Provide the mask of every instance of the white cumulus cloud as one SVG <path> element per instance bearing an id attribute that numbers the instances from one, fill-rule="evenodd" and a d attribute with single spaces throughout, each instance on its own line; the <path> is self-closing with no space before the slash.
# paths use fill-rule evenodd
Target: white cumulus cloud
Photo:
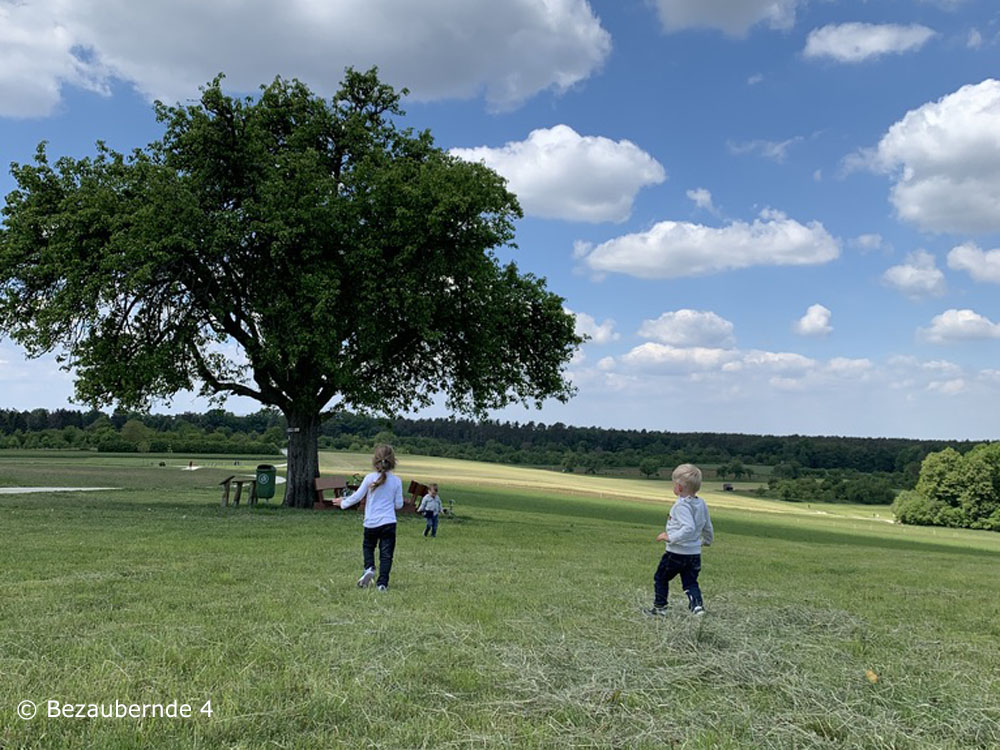
<path id="1" fill-rule="evenodd" d="M 0 6 L 0 116 L 25 117 L 50 114 L 60 101 L 62 85 L 67 84 L 104 94 L 108 93 L 107 70 L 84 55 L 72 30 L 54 17 L 49 3 L 12 3 L 2 2 Z"/>
<path id="2" fill-rule="evenodd" d="M 890 24 L 844 23 L 824 26 L 810 32 L 803 54 L 808 58 L 830 58 L 840 62 L 854 63 L 892 53 L 897 54 L 917 50 L 936 34 L 931 28 L 915 24 L 906 26 Z"/>
<path id="3" fill-rule="evenodd" d="M 674 31 L 686 28 L 711 28 L 718 29 L 731 36 L 743 36 L 752 27 L 760 23 L 766 23 L 773 29 L 789 29 L 794 24 L 796 7 L 800 0 L 655 0 L 662 24 L 667 31 Z"/>
<path id="4" fill-rule="evenodd" d="M 930 231 L 979 233 L 1000 231 L 1000 81 L 988 79 L 978 84 L 968 85 L 942 98 L 911 111 L 890 127 L 873 153 L 863 152 L 854 158 L 854 162 L 865 162 L 892 175 L 895 181 L 889 196 L 900 218 Z"/>
<path id="5" fill-rule="evenodd" d="M 589 337 L 591 342 L 598 344 L 605 344 L 620 338 L 620 334 L 615 331 L 615 320 L 607 319 L 599 324 L 594 317 L 586 313 L 577 312 L 564 308 L 567 313 L 573 315 L 575 319 L 575 334 L 580 335 L 585 335 Z"/>
<path id="6" fill-rule="evenodd" d="M 749 378 L 793 377 L 798 378 L 810 377 L 820 371 L 820 364 L 815 360 L 797 353 L 756 350 L 742 350 L 731 348 L 703 346 L 677 346 L 654 342 L 648 342 L 634 348 L 620 358 L 620 364 L 629 371 L 655 375 L 685 375 L 698 374 L 703 377 L 736 377 L 743 381 Z"/>
<path id="7" fill-rule="evenodd" d="M 922 369 L 942 375 L 955 374 L 961 373 L 962 367 L 955 363 L 947 360 L 932 360 L 924 362 L 920 365 Z"/>
<path id="8" fill-rule="evenodd" d="M 895 355 L 887 358 L 887 367 L 885 373 L 888 378 L 889 387 L 896 390 L 905 390 L 918 389 L 935 391 L 939 389 L 946 383 L 954 381 L 963 381 L 963 368 L 957 363 L 947 360 L 921 360 L 911 355 Z"/>
<path id="9" fill-rule="evenodd" d="M 710 387 L 708 398 L 724 398 L 726 393 L 760 393 L 771 389 L 811 393 L 820 397 L 827 393 L 845 394 L 862 387 L 891 388 L 926 388 L 929 382 L 961 379 L 961 369 L 945 367 L 938 369 L 926 368 L 921 376 L 919 361 L 911 357 L 896 357 L 897 362 L 889 368 L 881 366 L 869 358 L 840 356 L 825 360 L 817 360 L 795 352 L 704 346 L 677 346 L 656 342 L 648 342 L 634 348 L 605 367 L 625 377 L 632 377 L 635 384 L 649 394 L 675 388 L 687 389 L 691 383 L 702 383 Z M 896 375 L 905 370 L 917 370 L 918 378 L 904 381 Z"/>
<path id="10" fill-rule="evenodd" d="M 886 246 L 881 234 L 875 233 L 868 233 L 862 234 L 854 238 L 850 242 L 851 246 L 859 248 L 864 252 L 868 252 L 882 249 Z"/>
<path id="11" fill-rule="evenodd" d="M 831 316 L 831 310 L 820 304 L 813 304 L 808 308 L 806 312 L 796 323 L 794 327 L 795 332 L 804 336 L 824 336 L 832 332 L 833 328 L 830 324 Z"/>
<path id="12" fill-rule="evenodd" d="M 145 95 L 174 102 L 197 95 L 197 87 L 224 70 L 230 88 L 252 92 L 278 74 L 301 78 L 321 94 L 333 93 L 347 64 L 363 69 L 377 64 L 382 78 L 398 87 L 407 86 L 419 100 L 483 95 L 494 109 L 509 108 L 544 90 L 563 91 L 587 78 L 602 65 L 611 50 L 611 39 L 586 0 L 511 0 L 502 4 L 484 0 L 401 0 L 325 2 L 257 0 L 249 13 L 231 3 L 110 0 L 35 0 L 26 3 L 0 3 L 0 115 L 48 115 L 59 102 L 63 85 L 104 89 L 112 77 L 132 84 Z"/>
<path id="13" fill-rule="evenodd" d="M 887 285 L 914 299 L 931 296 L 942 296 L 946 290 L 946 284 L 943 272 L 936 265 L 935 257 L 931 254 L 924 250 L 918 250 L 909 254 L 903 264 L 892 266 L 883 273 L 882 280 Z"/>
<path id="14" fill-rule="evenodd" d="M 638 370 L 660 374 L 673 374 L 719 370 L 722 365 L 739 358 L 739 352 L 728 349 L 704 347 L 678 347 L 651 342 L 647 342 L 632 349 L 621 358 L 624 364 Z"/>
<path id="15" fill-rule="evenodd" d="M 890 367 L 905 371 L 912 374 L 918 370 L 940 377 L 961 375 L 962 370 L 961 366 L 948 360 L 936 360 L 922 361 L 911 355 L 895 355 L 888 358 L 887 362 Z"/>
<path id="16" fill-rule="evenodd" d="M 839 256 L 839 244 L 820 223 L 814 221 L 804 225 L 777 211 L 767 209 L 751 223 L 736 221 L 719 228 L 685 222 L 665 221 L 657 223 L 647 231 L 620 236 L 594 247 L 578 246 L 578 254 L 589 269 L 597 273 L 616 272 L 643 278 L 671 278 L 702 275 L 754 266 L 813 265 L 829 262 Z"/>
<path id="17" fill-rule="evenodd" d="M 777 390 L 781 391 L 796 392 L 801 392 L 806 390 L 807 385 L 806 381 L 800 378 L 792 378 L 781 376 L 773 376 L 768 381 L 771 386 Z"/>
<path id="18" fill-rule="evenodd" d="M 745 366 L 780 372 L 795 371 L 804 371 L 812 369 L 817 365 L 816 361 L 798 353 L 784 352 L 773 352 L 757 350 L 752 350 L 744 354 L 741 361 Z"/>
<path id="19" fill-rule="evenodd" d="M 868 358 L 857 358 L 835 357 L 830 360 L 826 366 L 826 371 L 840 378 L 863 378 L 869 375 L 874 369 L 874 364 Z"/>
<path id="20" fill-rule="evenodd" d="M 728 347 L 734 344 L 733 323 L 710 311 L 700 311 L 688 309 L 666 312 L 654 320 L 644 320 L 639 329 L 638 335 L 665 344 L 681 347 L 701 346 L 706 347 Z"/>
<path id="21" fill-rule="evenodd" d="M 754 140 L 743 142 L 727 141 L 727 146 L 731 153 L 738 155 L 749 154 L 755 154 L 782 163 L 786 160 L 790 147 L 805 140 L 803 136 L 796 136 L 782 141 Z"/>
<path id="22" fill-rule="evenodd" d="M 610 371 L 614 369 L 616 364 L 614 357 L 607 356 L 598 361 L 597 365 L 598 369 L 605 372 Z"/>
<path id="23" fill-rule="evenodd" d="M 527 214 L 541 217 L 593 222 L 623 221 L 629 217 L 636 194 L 644 186 L 662 183 L 667 178 L 664 169 L 654 158 L 627 140 L 615 141 L 601 136 L 581 136 L 569 126 L 559 125 L 552 128 L 533 130 L 525 141 L 507 143 L 502 147 L 455 148 L 451 153 L 465 160 L 482 162 L 504 176 Z"/>
<path id="24" fill-rule="evenodd" d="M 929 391 L 936 392 L 946 395 L 955 395 L 965 390 L 966 386 L 965 379 L 957 378 L 944 381 L 933 381 L 928 384 L 927 388 Z"/>
<path id="25" fill-rule="evenodd" d="M 987 251 L 983 251 L 975 244 L 970 242 L 957 246 L 949 252 L 947 260 L 949 268 L 968 272 L 975 281 L 994 283 L 1000 283 L 1000 249 L 994 249 Z"/>
<path id="26" fill-rule="evenodd" d="M 704 188 L 697 188 L 695 189 L 686 191 L 686 196 L 695 203 L 698 208 L 706 210 L 714 214 L 718 212 L 713 202 L 711 192 Z"/>
<path id="27" fill-rule="evenodd" d="M 994 322 L 970 309 L 949 309 L 933 318 L 928 328 L 919 330 L 920 334 L 929 342 L 942 344 L 963 341 L 1000 338 L 1000 324 Z"/>

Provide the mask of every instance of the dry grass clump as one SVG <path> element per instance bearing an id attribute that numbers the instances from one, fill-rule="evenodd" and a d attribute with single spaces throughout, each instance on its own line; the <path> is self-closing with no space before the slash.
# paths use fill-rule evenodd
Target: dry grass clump
<path id="1" fill-rule="evenodd" d="M 553 639 L 552 629 L 538 628 L 530 643 L 506 644 L 499 657 L 509 676 L 508 698 L 495 702 L 495 715 L 527 714 L 541 735 L 558 736 L 571 747 L 744 747 L 767 748 L 1000 748 L 1000 710 L 984 697 L 997 694 L 997 678 L 991 673 L 954 674 L 958 660 L 971 654 L 943 654 L 932 644 L 914 644 L 905 663 L 895 661 L 901 650 L 885 640 L 906 634 L 884 634 L 864 620 L 842 611 L 789 606 L 755 608 L 750 597 L 716 597 L 709 615 L 696 619 L 678 606 L 665 618 L 651 619 L 639 613 L 640 603 L 607 616 L 602 623 L 571 623 Z M 880 662 L 879 653 L 893 654 L 892 661 Z"/>

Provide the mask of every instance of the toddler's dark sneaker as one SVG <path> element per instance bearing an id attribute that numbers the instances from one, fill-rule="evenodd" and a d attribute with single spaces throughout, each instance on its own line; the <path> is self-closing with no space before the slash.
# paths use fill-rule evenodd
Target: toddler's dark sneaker
<path id="1" fill-rule="evenodd" d="M 654 606 L 653 607 L 644 609 L 641 611 L 646 615 L 654 617 L 660 617 L 667 616 L 668 612 L 666 606 Z"/>
<path id="2" fill-rule="evenodd" d="M 367 588 L 375 577 L 375 568 L 369 568 L 364 571 L 362 576 L 358 580 L 356 585 L 360 588 Z"/>
<path id="3" fill-rule="evenodd" d="M 384 584 L 378 584 L 377 586 L 377 590 L 383 592 L 388 590 L 388 586 Z"/>
<path id="4" fill-rule="evenodd" d="M 704 607 L 700 605 L 695 605 L 691 610 L 692 614 L 698 616 L 704 615 L 705 611 Z"/>

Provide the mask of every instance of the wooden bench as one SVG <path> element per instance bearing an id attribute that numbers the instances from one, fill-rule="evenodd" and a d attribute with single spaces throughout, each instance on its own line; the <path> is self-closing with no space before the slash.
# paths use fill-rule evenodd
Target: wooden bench
<path id="1" fill-rule="evenodd" d="M 339 508 L 341 499 L 347 495 L 350 488 L 345 478 L 341 476 L 332 476 L 330 477 L 317 477 L 314 481 L 315 498 L 314 503 L 314 509 L 321 510 Z M 328 490 L 333 493 L 332 499 L 327 499 L 325 494 Z M 365 501 L 361 502 L 355 507 L 362 507 Z"/>
<path id="2" fill-rule="evenodd" d="M 414 507 L 415 508 L 419 506 L 420 501 L 429 491 L 429 487 L 412 479 L 408 488 L 409 498 Z"/>
<path id="3" fill-rule="evenodd" d="M 429 493 L 429 486 L 419 483 L 414 480 L 411 480 L 408 490 L 410 496 L 408 501 L 412 507 L 408 507 L 406 501 L 404 500 L 403 512 L 416 512 L 423 497 Z M 449 500 L 448 507 L 443 507 L 441 511 L 442 515 L 454 515 L 454 502 Z"/>
<path id="4" fill-rule="evenodd" d="M 313 507 L 317 510 L 327 510 L 340 508 L 340 500 L 355 491 L 357 487 L 347 483 L 346 478 L 341 476 L 315 477 L 314 484 L 315 497 Z M 420 499 L 429 489 L 424 485 L 411 480 L 409 487 L 409 498 L 404 498 L 403 507 L 396 513 L 408 513 L 415 514 Z M 365 507 L 367 498 L 363 498 L 360 502 L 349 509 L 361 510 Z M 333 492 L 333 498 L 326 498 L 326 492 Z"/>
<path id="5" fill-rule="evenodd" d="M 256 478 L 252 479 L 236 479 L 236 475 L 231 475 L 219 483 L 223 488 L 221 500 L 221 506 L 225 507 L 229 505 L 230 491 L 232 485 L 235 485 L 236 490 L 233 502 L 234 505 L 239 506 L 244 484 L 249 484 L 249 493 L 248 504 L 252 506 L 257 504 Z"/>
<path id="6" fill-rule="evenodd" d="M 423 497 L 429 493 L 429 486 L 425 485 L 412 479 L 408 488 L 409 498 L 408 503 L 405 499 L 402 512 L 409 512 L 416 513 L 421 501 Z M 443 514 L 448 514 L 448 509 L 442 509 Z"/>

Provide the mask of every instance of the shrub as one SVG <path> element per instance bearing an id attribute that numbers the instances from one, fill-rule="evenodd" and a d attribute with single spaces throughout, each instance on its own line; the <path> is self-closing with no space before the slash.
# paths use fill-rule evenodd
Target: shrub
<path id="1" fill-rule="evenodd" d="M 901 493 L 893 505 L 893 511 L 899 521 L 905 523 L 996 530 L 1000 530 L 1000 444 L 984 444 L 975 447 L 964 456 L 951 448 L 927 455 L 922 464 L 915 491 Z"/>
<path id="2" fill-rule="evenodd" d="M 101 440 L 97 445 L 98 452 L 133 453 L 138 452 L 138 445 L 118 437 L 108 437 Z"/>
<path id="3" fill-rule="evenodd" d="M 938 525 L 940 521 L 940 511 L 944 508 L 940 504 L 925 498 L 916 491 L 909 490 L 899 493 L 892 505 L 892 511 L 897 520 L 903 523 L 917 525 Z"/>

